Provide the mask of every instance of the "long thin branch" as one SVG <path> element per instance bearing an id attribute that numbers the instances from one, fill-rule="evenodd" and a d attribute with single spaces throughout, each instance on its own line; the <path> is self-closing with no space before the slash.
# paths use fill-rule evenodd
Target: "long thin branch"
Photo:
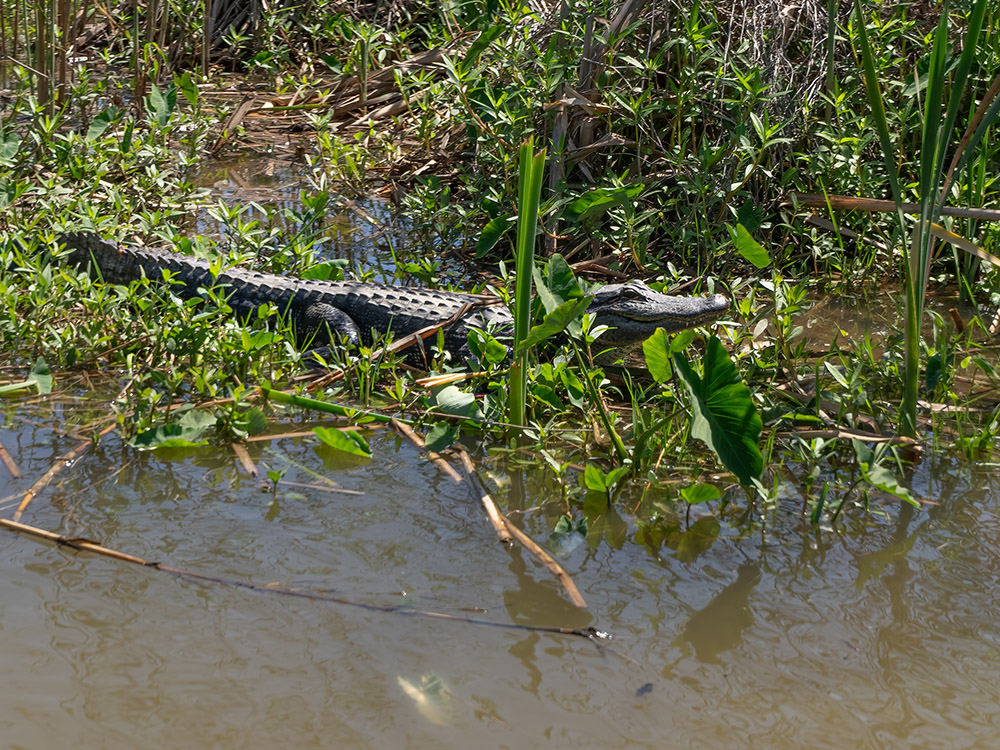
<path id="1" fill-rule="evenodd" d="M 595 641 L 606 637 L 593 628 L 577 629 L 527 625 L 505 622 L 497 622 L 426 610 L 421 610 L 398 605 L 381 605 L 355 601 L 343 597 L 325 593 L 283 588 L 270 585 L 260 585 L 229 579 L 216 575 L 200 573 L 155 562 L 109 548 L 89 540 L 61 535 L 46 530 L 5 519 L 0 519 L 1 528 L 75 550 L 94 554 L 172 574 L 179 577 L 213 583 L 267 594 L 298 598 L 314 601 L 325 601 L 370 611 L 417 617 L 452 621 L 498 628 L 577 636 Z"/>

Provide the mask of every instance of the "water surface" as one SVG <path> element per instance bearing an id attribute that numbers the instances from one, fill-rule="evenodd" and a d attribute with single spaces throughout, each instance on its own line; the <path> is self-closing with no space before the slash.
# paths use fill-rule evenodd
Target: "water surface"
<path id="1" fill-rule="evenodd" d="M 36 526 L 89 538 L 153 561 L 242 581 L 333 593 L 362 603 L 401 604 L 506 623 L 597 628 L 614 636 L 604 647 L 579 638 L 420 619 L 194 581 L 0 532 L 1 667 L 6 679 L 0 726 L 7 747 L 187 748 L 354 747 L 918 748 L 991 746 L 1000 715 L 1000 618 L 996 617 L 1000 538 L 994 465 L 961 467 L 943 459 L 926 460 L 911 477 L 915 494 L 936 504 L 911 514 L 886 505 L 886 516 L 852 514 L 838 529 L 810 529 L 791 509 L 769 512 L 765 523 L 732 523 L 698 556 L 644 547 L 631 534 L 620 550 L 603 541 L 577 546 L 562 559 L 591 606 L 577 611 L 532 557 L 501 547 L 473 499 L 405 443 L 384 432 L 372 434 L 373 461 L 342 460 L 300 437 L 250 445 L 254 459 L 306 484 L 324 477 L 351 494 L 287 487 L 265 493 L 225 449 L 208 448 L 163 455 L 135 453 L 111 437 L 61 472 L 21 519 Z M 71 402 L 29 407 L 8 402 L 0 439 L 25 475 L 16 481 L 0 466 L 0 496 L 22 492 L 76 442 L 55 432 L 83 408 Z M 515 476 L 495 461 L 488 465 L 499 501 L 534 509 L 554 501 L 550 476 Z M 533 509 L 524 515 L 526 529 L 544 544 L 552 521 Z"/>

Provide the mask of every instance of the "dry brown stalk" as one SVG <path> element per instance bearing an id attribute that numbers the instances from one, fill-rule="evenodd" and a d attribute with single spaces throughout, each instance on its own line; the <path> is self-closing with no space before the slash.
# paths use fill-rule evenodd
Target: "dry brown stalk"
<path id="1" fill-rule="evenodd" d="M 798 430 L 779 432 L 780 437 L 799 437 L 803 439 L 854 439 L 874 443 L 888 443 L 892 445 L 915 445 L 916 441 L 912 438 L 901 436 L 893 436 L 889 437 L 876 434 L 871 432 L 843 427 L 826 430 Z"/>
<path id="2" fill-rule="evenodd" d="M 789 194 L 798 204 L 811 207 L 827 207 L 839 210 L 857 210 L 869 212 L 896 212 L 896 206 L 895 201 L 831 194 L 825 195 L 793 192 Z M 969 208 L 945 206 L 941 211 L 942 215 L 978 219 L 989 221 L 1000 221 L 1000 210 L 996 210 L 977 208 Z M 899 206 L 904 213 L 919 214 L 920 208 L 918 203 L 903 203 Z"/>
<path id="3" fill-rule="evenodd" d="M 468 302 L 462 306 L 460 310 L 446 320 L 423 328 L 396 341 L 392 344 L 374 351 L 369 357 L 372 360 L 378 360 L 385 354 L 392 354 L 421 342 L 420 350 L 424 359 L 425 367 L 430 365 L 425 351 L 422 346 L 423 340 L 437 334 L 437 332 L 452 325 L 472 310 L 493 303 L 491 298 L 483 296 L 481 301 Z M 344 377 L 344 371 L 338 370 L 323 375 L 315 380 L 305 390 L 313 392 L 327 385 L 340 380 Z"/>
<path id="4" fill-rule="evenodd" d="M 25 494 L 13 517 L 14 522 L 18 521 L 26 508 L 43 488 L 48 485 L 58 472 L 77 458 L 93 445 L 100 441 L 102 437 L 110 433 L 117 427 L 117 422 L 104 429 L 92 440 L 88 439 L 79 443 L 72 449 L 58 459 L 41 478 L 34 483 Z"/>
<path id="5" fill-rule="evenodd" d="M 255 107 L 255 97 L 251 94 L 247 94 L 229 116 L 223 125 L 222 131 L 209 151 L 210 154 L 218 153 L 226 144 L 247 115 Z"/>
<path id="6" fill-rule="evenodd" d="M 233 451 L 236 455 L 245 471 L 252 477 L 257 477 L 259 472 L 255 464 L 246 448 L 243 444 L 234 442 L 231 445 Z"/>
<path id="7" fill-rule="evenodd" d="M 560 566 L 558 562 L 506 517 L 500 513 L 501 519 L 508 531 L 515 539 L 538 559 L 560 582 L 575 606 L 586 609 L 586 603 L 569 574 Z"/>
<path id="8" fill-rule="evenodd" d="M 421 450 L 426 451 L 428 458 L 432 461 L 447 475 L 456 482 L 461 482 L 462 478 L 448 462 L 439 454 L 433 451 L 428 450 L 423 439 L 413 431 L 410 427 L 395 419 L 391 419 L 391 424 L 397 432 L 407 439 Z"/>
<path id="9" fill-rule="evenodd" d="M 259 585 L 173 567 L 108 548 L 89 540 L 61 535 L 46 530 L 5 519 L 0 519 L 0 527 L 21 534 L 79 551 L 87 552 L 168 573 L 184 578 L 224 585 L 256 592 L 345 605 L 369 611 L 452 621 L 508 629 L 578 636 L 591 640 L 605 636 L 590 628 L 573 629 L 569 628 L 538 626 L 480 620 L 464 616 L 426 610 L 419 610 L 397 605 L 382 605 L 365 603 L 326 593 L 296 590 L 272 585 Z"/>
<path id="10" fill-rule="evenodd" d="M 470 457 L 465 449 L 459 449 L 458 454 L 466 475 L 466 479 L 473 491 L 477 494 L 490 522 L 493 526 L 501 543 L 507 544 L 513 542 L 513 538 L 504 523 L 502 517 L 490 495 L 485 490 L 479 481 Z"/>
<path id="11" fill-rule="evenodd" d="M 19 479 L 22 475 L 16 463 L 1 443 L 0 445 L 0 458 L 6 466 L 13 479 Z"/>
<path id="12" fill-rule="evenodd" d="M 359 496 L 366 494 L 360 491 L 345 489 L 339 487 L 320 484 L 298 482 L 282 479 L 277 482 L 278 485 L 308 489 L 337 494 L 342 494 Z M 307 433 L 311 435 L 314 433 Z"/>

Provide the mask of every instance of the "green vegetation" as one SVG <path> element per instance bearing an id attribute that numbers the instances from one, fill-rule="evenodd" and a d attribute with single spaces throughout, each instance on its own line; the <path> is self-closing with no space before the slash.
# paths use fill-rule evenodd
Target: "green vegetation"
<path id="1" fill-rule="evenodd" d="M 991 452 L 998 429 L 997 368 L 986 319 L 963 307 L 961 327 L 925 303 L 929 288 L 955 289 L 987 310 L 1000 301 L 993 255 L 998 234 L 988 209 L 955 216 L 954 207 L 982 209 L 997 201 L 994 70 L 1000 69 L 999 9 L 984 0 L 970 6 L 828 5 L 833 18 L 747 7 L 755 22 L 744 25 L 725 4 L 573 3 L 540 17 L 526 5 L 492 2 L 363 4 L 356 13 L 325 3 L 278 5 L 255 21 L 230 2 L 196 3 L 120 3 L 113 24 L 97 6 L 9 0 L 0 9 L 0 293 L 0 348 L 13 394 L 43 387 L 49 366 L 64 389 L 80 374 L 112 397 L 115 422 L 133 448 L 242 440 L 292 409 L 323 408 L 356 425 L 404 414 L 425 431 L 434 450 L 445 451 L 461 434 L 479 436 L 490 451 L 550 472 L 561 499 L 553 535 L 586 534 L 617 543 L 629 513 L 647 545 L 686 545 L 695 554 L 719 523 L 681 527 L 693 507 L 718 516 L 749 508 L 777 509 L 780 497 L 801 496 L 803 519 L 814 524 L 841 522 L 853 506 L 878 511 L 877 499 L 916 501 L 901 478 L 917 444 L 971 458 Z M 356 197 L 391 194 L 412 229 L 412 248 L 397 248 L 396 269 L 440 284 L 440 254 L 474 262 L 492 277 L 479 284 L 517 302 L 514 356 L 485 332 L 469 342 L 476 366 L 436 353 L 431 382 L 417 378 L 386 348 L 329 354 L 336 376 L 316 375 L 273 309 L 248 322 L 233 319 L 223 289 L 207 289 L 202 300 L 182 299 L 158 278 L 114 288 L 61 266 L 56 238 L 63 229 L 85 229 L 276 272 L 326 279 L 347 273 L 346 263 L 323 256 L 335 209 Z M 656 289 L 730 295 L 733 315 L 713 332 L 657 333 L 644 344 L 640 369 L 606 363 L 600 331 L 585 314 L 589 285 L 622 277 L 647 277 Z M 190 176 L 207 159 L 263 144 L 275 158 L 300 165 L 312 184 L 295 207 L 213 202 Z M 807 336 L 808 307 L 826 295 L 868 295 L 898 288 L 898 314 L 885 332 L 844 333 L 834 314 L 832 341 Z M 326 429 L 316 437 L 335 450 L 369 456 L 363 436 Z M 192 216 L 212 216 L 221 236 L 198 237 Z M 957 249 L 951 257 L 935 250 L 934 237 Z M 234 85 L 255 91 L 242 101 L 231 94 Z"/>

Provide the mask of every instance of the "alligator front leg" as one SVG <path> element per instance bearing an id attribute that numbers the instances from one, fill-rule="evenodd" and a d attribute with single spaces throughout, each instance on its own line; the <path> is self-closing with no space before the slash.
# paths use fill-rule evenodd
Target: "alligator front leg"
<path id="1" fill-rule="evenodd" d="M 361 342 L 359 327 L 350 316 L 340 309 L 326 303 L 315 302 L 301 307 L 295 316 L 296 336 L 299 342 L 315 346 L 344 342 L 357 347 Z"/>

